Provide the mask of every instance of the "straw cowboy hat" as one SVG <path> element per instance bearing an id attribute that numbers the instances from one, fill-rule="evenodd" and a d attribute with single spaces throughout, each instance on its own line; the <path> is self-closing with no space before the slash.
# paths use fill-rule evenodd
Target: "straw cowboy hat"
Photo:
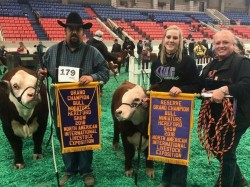
<path id="1" fill-rule="evenodd" d="M 103 37 L 103 32 L 99 30 L 98 29 L 95 33 L 94 38 L 93 36 L 94 39 L 99 41 L 103 41 L 102 35 Z"/>
<path id="2" fill-rule="evenodd" d="M 89 23 L 89 22 L 85 24 L 83 23 L 82 19 L 78 13 L 76 12 L 72 12 L 67 16 L 66 23 L 61 22 L 63 21 L 57 20 L 57 23 L 61 26 L 65 28 L 65 27 L 69 26 L 78 27 L 82 27 L 84 29 L 90 29 L 92 27 L 92 23 Z"/>

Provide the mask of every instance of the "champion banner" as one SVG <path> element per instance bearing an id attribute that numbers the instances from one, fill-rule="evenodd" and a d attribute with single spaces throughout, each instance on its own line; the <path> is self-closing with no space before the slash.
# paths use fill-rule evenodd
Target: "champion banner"
<path id="1" fill-rule="evenodd" d="M 151 91 L 150 94 L 149 135 L 149 159 L 163 162 L 168 163 L 182 165 L 188 165 L 189 161 L 190 141 L 191 137 L 191 129 L 193 125 L 193 112 L 194 100 L 195 94 L 180 94 L 176 97 L 169 96 L 169 93 L 163 92 L 155 92 Z"/>
<path id="2" fill-rule="evenodd" d="M 57 115 L 58 123 L 58 127 L 60 127 L 61 140 L 62 144 L 62 153 L 83 151 L 84 150 L 88 150 L 101 149 L 100 122 L 101 108 L 99 102 L 99 83 L 93 82 L 83 86 L 79 86 L 79 83 L 62 83 L 54 85 L 56 94 Z"/>

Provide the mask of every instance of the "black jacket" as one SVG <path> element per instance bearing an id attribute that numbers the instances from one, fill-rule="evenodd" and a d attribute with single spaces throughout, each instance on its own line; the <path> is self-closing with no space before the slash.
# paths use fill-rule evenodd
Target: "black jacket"
<path id="1" fill-rule="evenodd" d="M 239 55 L 234 52 L 231 55 L 222 61 L 218 62 L 217 58 L 204 67 L 201 77 L 201 82 L 203 87 L 205 88 L 207 84 L 205 82 L 216 79 L 215 83 L 219 81 L 226 84 L 228 87 L 230 95 L 237 99 L 236 120 L 237 125 L 236 130 L 239 129 L 246 128 L 250 126 L 250 59 L 247 58 L 241 55 Z M 218 87 L 223 86 L 220 84 L 218 84 Z"/>
<path id="2" fill-rule="evenodd" d="M 153 85 L 158 84 L 159 88 L 155 91 L 164 91 L 168 92 L 173 86 L 179 87 L 182 91 L 184 93 L 198 93 L 199 91 L 199 77 L 198 72 L 195 61 L 192 57 L 185 55 L 184 54 L 182 61 L 178 63 L 176 58 L 168 58 L 165 60 L 167 61 L 162 64 L 159 58 L 155 61 L 152 64 L 151 71 L 150 84 Z"/>
<path id="3" fill-rule="evenodd" d="M 115 53 L 120 52 L 123 51 L 121 49 L 121 45 L 117 43 L 116 43 L 114 44 L 113 44 L 111 52 L 117 52 Z"/>
<path id="4" fill-rule="evenodd" d="M 137 45 L 137 53 L 139 56 L 142 52 L 143 48 L 143 43 L 142 42 L 138 42 Z"/>
<path id="5" fill-rule="evenodd" d="M 100 53 L 102 54 L 106 61 L 116 61 L 117 59 L 117 57 L 113 56 L 108 50 L 105 44 L 101 41 L 96 40 L 96 39 L 93 38 L 89 40 L 88 39 L 87 44 L 88 44 L 94 47 L 99 50 Z"/>
<path id="6" fill-rule="evenodd" d="M 127 50 L 134 51 L 135 47 L 135 46 L 133 42 L 129 40 L 125 40 L 122 46 L 123 51 L 124 50 Z"/>
<path id="7" fill-rule="evenodd" d="M 188 46 L 189 53 L 193 53 L 194 48 L 195 46 L 194 47 L 194 43 L 195 42 L 191 41 Z"/>

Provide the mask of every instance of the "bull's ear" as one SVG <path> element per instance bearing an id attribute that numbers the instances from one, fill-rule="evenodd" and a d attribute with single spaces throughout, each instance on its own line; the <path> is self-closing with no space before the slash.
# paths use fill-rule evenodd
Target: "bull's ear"
<path id="1" fill-rule="evenodd" d="M 1 80 L 0 83 L 0 90 L 5 92 L 8 93 L 10 92 L 10 85 L 9 81 L 3 80 Z"/>

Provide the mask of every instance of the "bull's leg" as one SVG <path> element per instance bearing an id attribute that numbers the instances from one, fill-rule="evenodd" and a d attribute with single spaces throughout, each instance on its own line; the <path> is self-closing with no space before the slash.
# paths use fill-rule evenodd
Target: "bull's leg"
<path id="1" fill-rule="evenodd" d="M 147 157 L 148 159 L 148 148 L 144 150 L 144 155 L 146 159 L 146 168 L 146 173 L 148 177 L 153 178 L 155 177 L 154 168 L 154 162 L 152 160 L 148 160 Z"/>
<path id="2" fill-rule="evenodd" d="M 135 149 L 133 145 L 129 143 L 126 136 L 122 134 L 121 136 L 125 154 L 125 175 L 128 177 L 132 177 L 133 173 L 133 169 L 132 164 L 133 158 L 135 154 Z"/>
<path id="3" fill-rule="evenodd" d="M 118 62 L 118 71 L 120 74 L 121 67 L 121 63 L 123 62 L 119 61 Z"/>
<path id="4" fill-rule="evenodd" d="M 42 158 L 42 144 L 43 140 L 47 125 L 47 121 L 42 121 L 44 122 L 40 122 L 39 125 L 38 129 L 33 135 L 34 148 L 33 153 L 33 159 L 36 160 Z"/>
<path id="5" fill-rule="evenodd" d="M 114 120 L 114 129 L 113 144 L 113 148 L 116 152 L 119 148 L 119 136 L 120 134 L 119 123 L 115 118 Z"/>
<path id="6" fill-rule="evenodd" d="M 21 138 L 15 135 L 12 129 L 5 126 L 4 128 L 3 126 L 3 130 L 10 144 L 14 154 L 14 168 L 17 169 L 23 169 L 24 167 L 24 161 L 23 157 L 22 152 L 23 143 Z"/>

